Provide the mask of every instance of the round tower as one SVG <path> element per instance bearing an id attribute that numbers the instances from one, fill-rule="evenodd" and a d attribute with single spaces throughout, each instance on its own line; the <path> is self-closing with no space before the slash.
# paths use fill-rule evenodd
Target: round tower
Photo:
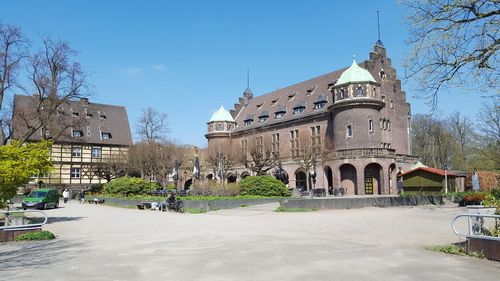
<path id="1" fill-rule="evenodd" d="M 381 144 L 381 130 L 377 130 L 380 123 L 380 111 L 383 107 L 385 103 L 381 100 L 380 89 L 380 85 L 367 70 L 361 67 L 353 60 L 352 65 L 344 71 L 334 85 L 332 91 L 334 103 L 330 106 L 329 110 L 333 113 L 333 126 L 335 135 L 334 140 L 336 150 L 348 149 L 369 148 L 378 148 Z"/>
<path id="2" fill-rule="evenodd" d="M 225 140 L 229 140 L 231 131 L 236 127 L 236 123 L 229 111 L 227 111 L 222 105 L 217 111 L 213 113 L 210 119 L 207 123 L 208 127 L 208 131 L 205 137 L 207 138 L 209 147 L 213 143 Z"/>

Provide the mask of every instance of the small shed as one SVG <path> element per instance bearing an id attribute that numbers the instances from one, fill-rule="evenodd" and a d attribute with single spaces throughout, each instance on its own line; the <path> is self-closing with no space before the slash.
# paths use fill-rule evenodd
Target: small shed
<path id="1" fill-rule="evenodd" d="M 421 193 L 430 194 L 440 194 L 445 192 L 445 170 L 435 168 L 427 167 L 418 167 L 414 169 L 402 174 L 403 185 L 403 189 L 405 193 L 412 194 L 423 194 Z M 446 172 L 447 178 L 448 192 L 456 192 L 455 183 L 455 178 L 458 176 L 455 172 Z"/>

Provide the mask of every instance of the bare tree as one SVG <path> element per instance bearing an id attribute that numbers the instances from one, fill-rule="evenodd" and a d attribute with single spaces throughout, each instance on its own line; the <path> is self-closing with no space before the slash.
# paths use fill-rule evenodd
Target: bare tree
<path id="1" fill-rule="evenodd" d="M 203 159 L 213 170 L 218 171 L 218 170 L 229 171 L 237 165 L 239 161 L 240 152 L 240 148 L 231 144 L 232 143 L 228 140 L 212 143 L 207 149 L 203 158 Z"/>
<path id="2" fill-rule="evenodd" d="M 301 131 L 298 137 L 298 148 L 292 156 L 293 160 L 302 168 L 306 170 L 308 177 L 310 177 L 309 173 L 311 172 L 314 165 L 319 165 L 325 162 L 329 159 L 329 151 L 321 140 L 320 134 L 314 135 L 308 131 Z"/>
<path id="3" fill-rule="evenodd" d="M 109 158 L 104 161 L 93 163 L 91 168 L 93 173 L 97 178 L 106 180 L 107 183 L 114 179 L 125 175 L 126 173 L 127 154 L 121 153 L 113 154 Z"/>
<path id="4" fill-rule="evenodd" d="M 145 179 L 152 176 L 156 179 L 156 181 L 165 185 L 168 180 L 168 175 L 172 172 L 174 160 L 179 160 L 180 166 L 185 166 L 187 152 L 190 148 L 186 146 L 180 145 L 168 140 L 160 142 L 148 141 L 142 141 L 133 145 L 129 151 L 129 155 L 128 174 L 140 174 L 141 178 Z"/>
<path id="5" fill-rule="evenodd" d="M 499 24 L 500 6 L 498 0 L 402 0 L 403 4 L 409 8 L 408 24 L 410 28 L 410 34 L 409 44 L 413 47 L 406 60 L 407 78 L 413 77 L 417 79 L 416 88 L 420 96 L 428 98 L 435 108 L 437 102 L 438 94 L 444 87 L 454 86 L 474 88 L 475 92 L 481 92 L 480 89 L 498 89 L 498 59 L 497 52 L 499 48 Z"/>
<path id="6" fill-rule="evenodd" d="M 4 98 L 9 89 L 16 85 L 17 71 L 21 64 L 22 59 L 25 58 L 26 54 L 27 41 L 19 28 L 12 26 L 0 23 L 0 145 L 4 145 L 7 139 L 4 129 L 9 128 L 8 124 L 10 120 L 6 119 L 7 114 L 2 114 Z"/>
<path id="7" fill-rule="evenodd" d="M 29 110 L 19 110 L 14 117 L 21 119 L 23 135 L 20 137 L 21 143 L 25 142 L 37 132 L 41 129 L 43 138 L 48 138 L 57 140 L 61 138 L 70 137 L 68 128 L 83 126 L 85 122 L 84 118 L 73 118 L 70 116 L 62 115 L 61 107 L 68 105 L 70 101 L 87 97 L 88 86 L 85 73 L 83 72 L 79 63 L 72 61 L 72 57 L 77 53 L 65 42 L 48 39 L 44 39 L 42 50 L 31 56 L 27 72 L 33 87 L 36 94 L 32 97 L 32 104 L 28 106 Z"/>
<path id="8" fill-rule="evenodd" d="M 478 118 L 480 121 L 479 125 L 479 129 L 481 134 L 481 138 L 482 144 L 481 153 L 486 157 L 494 162 L 495 168 L 496 170 L 500 170 L 500 105 L 498 97 L 491 97 L 488 101 L 483 103 L 482 108 L 479 113 Z"/>
<path id="9" fill-rule="evenodd" d="M 412 137 L 413 153 L 421 157 L 421 161 L 426 165 L 441 168 L 446 164 L 451 168 L 457 167 L 457 162 L 453 160 L 453 155 L 459 150 L 458 145 L 447 125 L 443 120 L 431 117 L 430 115 L 416 115 L 412 120 Z"/>
<path id="10" fill-rule="evenodd" d="M 142 115 L 141 116 L 136 124 L 137 128 L 137 132 L 140 136 L 142 140 L 153 141 L 158 141 L 165 140 L 169 131 L 168 126 L 167 118 L 167 114 L 161 113 L 155 109 L 148 107 L 142 111 Z"/>
<path id="11" fill-rule="evenodd" d="M 256 136 L 248 140 L 248 146 L 240 155 L 240 161 L 245 167 L 249 169 L 257 175 L 266 175 L 268 171 L 275 167 L 277 162 L 277 155 L 274 155 L 273 152 L 271 139 L 267 136 Z"/>
<path id="12" fill-rule="evenodd" d="M 452 134 L 459 147 L 459 150 L 457 154 L 458 158 L 456 162 L 455 168 L 459 169 L 463 169 L 467 170 L 467 151 L 473 144 L 475 137 L 475 133 L 473 129 L 473 124 L 467 116 L 462 115 L 459 111 L 455 111 L 449 116 L 448 121 Z"/>

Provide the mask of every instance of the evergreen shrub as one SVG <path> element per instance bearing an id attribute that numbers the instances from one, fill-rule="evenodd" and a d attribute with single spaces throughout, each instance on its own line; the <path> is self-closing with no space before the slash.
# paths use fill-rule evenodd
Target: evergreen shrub
<path id="1" fill-rule="evenodd" d="M 109 194 L 115 194 L 127 196 L 136 195 L 142 195 L 150 193 L 150 191 L 154 190 L 159 187 L 159 183 L 152 183 L 139 178 L 126 176 L 119 178 L 112 181 L 104 184 L 103 187 L 104 193 Z"/>
<path id="2" fill-rule="evenodd" d="M 272 197 L 287 197 L 291 196 L 291 193 L 285 185 L 280 181 L 270 176 L 250 176 L 243 179 L 240 183 L 241 191 L 241 195 L 254 195 Z"/>

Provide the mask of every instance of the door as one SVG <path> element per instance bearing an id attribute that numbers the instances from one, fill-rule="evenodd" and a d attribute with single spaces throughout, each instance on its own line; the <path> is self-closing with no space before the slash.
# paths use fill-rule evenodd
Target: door
<path id="1" fill-rule="evenodd" d="M 369 195 L 373 195 L 373 177 L 371 176 L 366 176 L 365 179 L 365 194 Z"/>

